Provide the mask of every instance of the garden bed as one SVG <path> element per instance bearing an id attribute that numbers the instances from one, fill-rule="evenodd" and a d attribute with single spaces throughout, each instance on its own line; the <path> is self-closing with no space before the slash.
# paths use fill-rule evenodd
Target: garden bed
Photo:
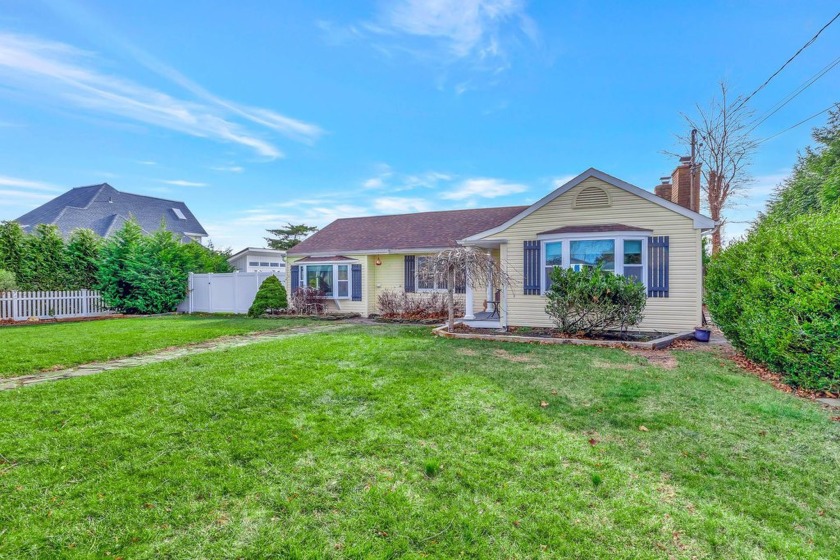
<path id="1" fill-rule="evenodd" d="M 399 317 L 381 316 L 371 317 L 376 322 L 382 323 L 399 324 L 428 325 L 438 325 L 447 321 L 447 317 Z"/>
<path id="2" fill-rule="evenodd" d="M 358 318 L 362 315 L 358 313 L 346 312 L 332 312 L 317 314 L 300 314 L 292 311 L 283 310 L 264 314 L 261 318 L 272 319 L 303 319 L 327 321 L 334 321 Z"/>
<path id="3" fill-rule="evenodd" d="M 669 347 L 675 340 L 693 339 L 694 331 L 689 331 L 678 333 L 648 333 L 636 331 L 626 333 L 612 332 L 604 333 L 601 337 L 560 335 L 553 329 L 546 328 L 512 327 L 506 330 L 475 328 L 460 323 L 455 326 L 455 332 L 448 332 L 446 326 L 439 327 L 433 331 L 436 335 L 449 338 L 460 338 L 542 344 L 568 344 L 649 349 L 663 349 Z"/>

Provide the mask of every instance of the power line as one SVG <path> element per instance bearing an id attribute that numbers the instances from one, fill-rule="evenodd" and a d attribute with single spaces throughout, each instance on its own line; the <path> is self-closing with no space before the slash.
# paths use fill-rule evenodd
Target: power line
<path id="1" fill-rule="evenodd" d="M 748 133 L 755 129 L 809 87 L 839 64 L 840 64 L 840 56 L 809 79 L 771 108 L 768 113 L 758 119 L 752 127 L 746 132 Z"/>
<path id="2" fill-rule="evenodd" d="M 761 90 L 803 51 L 817 40 L 821 33 L 840 17 L 840 12 L 839 12 L 826 24 L 807 42 L 760 86 L 749 95 L 737 106 L 735 110 L 741 107 L 745 104 L 757 93 Z"/>
<path id="3" fill-rule="evenodd" d="M 756 146 L 757 145 L 761 144 L 778 136 L 801 125 L 834 108 L 837 104 L 835 103 L 823 110 L 818 112 L 787 128 L 773 135 L 756 142 Z"/>

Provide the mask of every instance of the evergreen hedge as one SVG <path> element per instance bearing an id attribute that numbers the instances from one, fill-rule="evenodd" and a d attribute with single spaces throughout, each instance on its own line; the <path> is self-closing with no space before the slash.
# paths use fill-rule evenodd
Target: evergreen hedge
<path id="1" fill-rule="evenodd" d="M 283 285 L 276 276 L 272 275 L 267 278 L 262 283 L 247 314 L 252 317 L 258 317 L 262 315 L 269 309 L 284 309 L 288 307 L 287 293 Z"/>

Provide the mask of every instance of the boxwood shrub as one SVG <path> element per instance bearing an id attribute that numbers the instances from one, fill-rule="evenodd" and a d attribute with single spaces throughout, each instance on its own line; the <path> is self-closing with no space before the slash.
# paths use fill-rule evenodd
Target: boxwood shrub
<path id="1" fill-rule="evenodd" d="M 788 384 L 814 390 L 840 391 L 840 210 L 823 214 L 805 214 L 784 223 L 761 224 L 742 241 L 734 243 L 711 260 L 706 281 L 707 303 L 712 316 L 728 339 L 749 358 L 781 374 Z"/>

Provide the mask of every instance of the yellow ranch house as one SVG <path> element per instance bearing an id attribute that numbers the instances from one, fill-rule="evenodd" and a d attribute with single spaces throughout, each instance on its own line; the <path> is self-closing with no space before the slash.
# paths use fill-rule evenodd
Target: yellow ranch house
<path id="1" fill-rule="evenodd" d="M 665 178 L 651 193 L 591 167 L 532 205 L 338 219 L 288 251 L 286 284 L 290 294 L 299 287 L 316 286 L 323 290 L 332 309 L 369 315 L 377 314 L 377 296 L 387 289 L 414 292 L 441 290 L 433 281 L 418 274 L 424 260 L 445 249 L 460 245 L 486 249 L 513 281 L 506 286 L 472 286 L 469 281 L 455 288 L 465 307 L 463 322 L 476 327 L 503 328 L 509 326 L 553 327 L 545 310 L 549 273 L 553 267 L 581 267 L 599 264 L 611 272 L 636 278 L 645 285 L 648 299 L 641 331 L 676 332 L 691 330 L 702 321 L 702 235 L 716 225 L 711 219 L 699 213 L 699 177 L 696 169 L 694 178 L 686 157 L 669 178 Z"/>

